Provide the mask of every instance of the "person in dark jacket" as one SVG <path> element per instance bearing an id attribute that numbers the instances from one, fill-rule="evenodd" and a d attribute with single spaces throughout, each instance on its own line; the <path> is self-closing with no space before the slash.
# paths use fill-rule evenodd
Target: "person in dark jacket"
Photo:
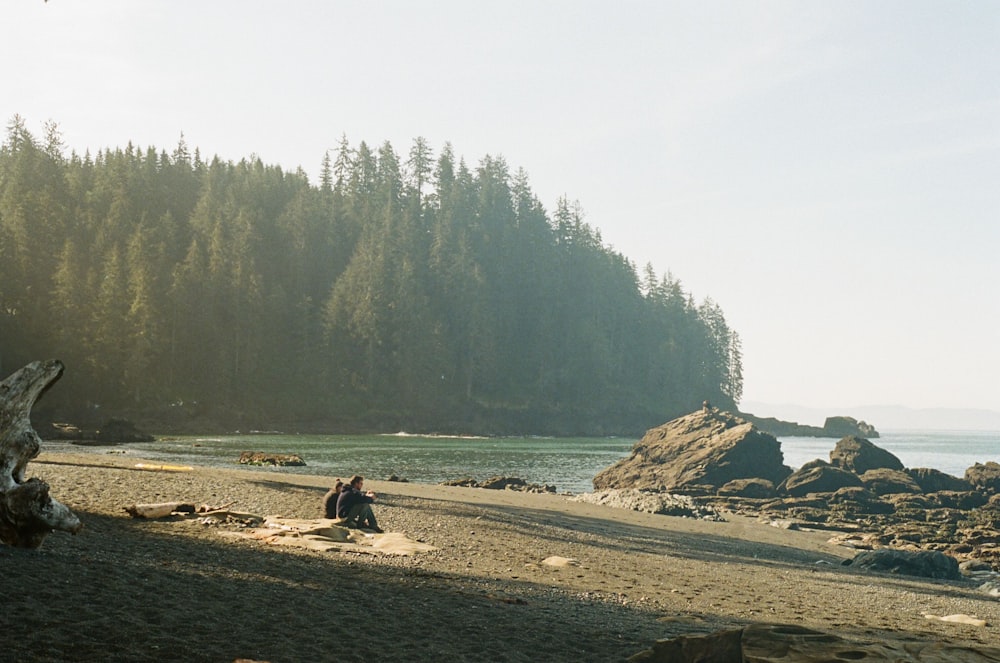
<path id="1" fill-rule="evenodd" d="M 358 475 L 354 475 L 347 484 L 343 486 L 337 501 L 337 516 L 346 519 L 346 525 L 350 527 L 365 528 L 380 533 L 384 531 L 377 524 L 371 505 L 376 500 L 376 495 L 372 491 L 362 492 L 364 478 Z"/>
<path id="2" fill-rule="evenodd" d="M 337 504 L 339 496 L 344 484 L 339 478 L 334 485 L 324 496 L 323 501 L 324 518 L 333 519 L 337 518 Z"/>

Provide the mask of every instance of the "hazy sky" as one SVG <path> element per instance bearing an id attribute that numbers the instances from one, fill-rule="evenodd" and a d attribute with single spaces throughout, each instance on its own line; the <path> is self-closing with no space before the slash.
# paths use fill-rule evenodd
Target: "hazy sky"
<path id="1" fill-rule="evenodd" d="M 649 261 L 660 274 L 670 270 L 698 300 L 709 297 L 719 303 L 744 343 L 745 401 L 823 407 L 882 404 L 1000 409 L 1000 4 L 993 0 L 953 2 L 544 1 L 188 1 L 20 0 L 0 5 L 1 119 L 20 114 L 39 137 L 46 119 L 60 124 L 67 147 L 82 151 L 134 144 L 172 150 L 183 132 L 190 147 L 234 161 L 253 154 L 292 171 L 300 166 L 315 180 L 323 154 L 345 134 L 352 145 L 390 141 L 401 155 L 422 135 L 437 152 L 447 142 L 473 166 L 486 154 L 504 156 L 512 170 L 524 168 L 537 195 L 550 212 L 561 194 L 581 203 L 589 223 L 641 269 Z"/>

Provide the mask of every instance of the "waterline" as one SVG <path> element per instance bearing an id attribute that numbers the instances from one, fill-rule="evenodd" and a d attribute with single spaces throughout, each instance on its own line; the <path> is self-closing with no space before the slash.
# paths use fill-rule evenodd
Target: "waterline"
<path id="1" fill-rule="evenodd" d="M 237 435 L 164 437 L 150 443 L 120 445 L 113 450 L 167 464 L 193 464 L 212 467 L 237 467 L 241 451 L 299 454 L 308 464 L 304 467 L 261 468 L 279 473 L 311 474 L 344 478 L 356 473 L 377 481 L 393 476 L 410 481 L 431 484 L 468 477 L 481 481 L 493 476 L 519 477 L 530 483 L 555 486 L 559 492 L 583 493 L 593 491 L 592 479 L 597 473 L 629 455 L 636 440 L 624 438 L 519 438 L 447 437 L 400 434 L 354 436 L 340 435 L 293 435 L 270 433 Z M 961 478 L 974 463 L 1000 460 L 1000 431 L 889 431 L 871 442 L 895 455 L 907 468 L 930 467 Z M 797 468 L 816 457 L 827 461 L 838 439 L 830 438 L 779 438 L 786 466 Z M 109 447 L 85 447 L 56 442 L 44 442 L 43 451 L 58 451 L 106 453 Z"/>

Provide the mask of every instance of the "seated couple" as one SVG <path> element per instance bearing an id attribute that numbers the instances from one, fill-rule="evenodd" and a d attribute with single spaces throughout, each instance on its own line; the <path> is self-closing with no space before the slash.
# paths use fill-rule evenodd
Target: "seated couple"
<path id="1" fill-rule="evenodd" d="M 375 501 L 376 495 L 372 491 L 362 492 L 364 478 L 355 474 L 346 485 L 338 481 L 336 486 L 327 493 L 324 499 L 324 505 L 325 517 L 330 519 L 339 518 L 345 519 L 346 526 L 352 528 L 364 528 L 380 533 L 384 532 L 377 524 L 371 505 Z"/>

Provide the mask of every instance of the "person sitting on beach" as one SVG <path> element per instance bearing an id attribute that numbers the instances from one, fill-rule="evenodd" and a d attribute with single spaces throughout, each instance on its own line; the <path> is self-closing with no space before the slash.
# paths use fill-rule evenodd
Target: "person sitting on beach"
<path id="1" fill-rule="evenodd" d="M 325 495 L 323 501 L 324 517 L 328 519 L 333 519 L 337 518 L 337 503 L 344 483 L 338 478 L 335 484 Z"/>
<path id="2" fill-rule="evenodd" d="M 341 490 L 337 503 L 337 516 L 345 519 L 348 527 L 365 528 L 380 533 L 384 531 L 378 527 L 371 505 L 375 501 L 376 495 L 372 491 L 362 492 L 364 478 L 355 474 Z"/>

